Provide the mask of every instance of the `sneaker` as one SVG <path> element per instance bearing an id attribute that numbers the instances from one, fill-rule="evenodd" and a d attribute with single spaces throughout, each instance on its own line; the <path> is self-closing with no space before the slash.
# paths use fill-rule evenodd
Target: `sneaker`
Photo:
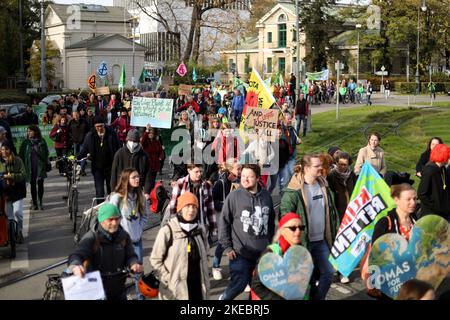
<path id="1" fill-rule="evenodd" d="M 220 268 L 212 268 L 212 273 L 214 280 L 222 280 L 223 276 L 222 278 L 222 269 Z"/>
<path id="2" fill-rule="evenodd" d="M 351 280 L 347 277 L 341 277 L 340 283 L 341 282 L 343 284 L 348 284 L 350 281 Z"/>
<path id="3" fill-rule="evenodd" d="M 244 290 L 244 292 L 250 292 L 251 290 L 250 286 L 248 285 L 247 285 Z"/>

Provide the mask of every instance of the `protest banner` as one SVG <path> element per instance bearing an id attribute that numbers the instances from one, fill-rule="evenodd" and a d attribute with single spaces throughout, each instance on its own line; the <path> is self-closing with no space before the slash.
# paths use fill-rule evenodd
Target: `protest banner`
<path id="1" fill-rule="evenodd" d="M 11 126 L 11 132 L 13 140 L 14 145 L 19 152 L 22 142 L 27 138 L 27 131 L 28 125 L 20 125 L 18 126 Z M 54 141 L 50 139 L 49 134 L 53 127 L 52 125 L 46 125 L 38 124 L 40 131 L 41 129 L 42 138 L 46 141 L 49 151 L 49 157 L 56 157 L 56 152 L 54 146 Z"/>
<path id="2" fill-rule="evenodd" d="M 325 81 L 329 79 L 329 70 L 327 69 L 319 72 L 306 72 L 306 76 L 308 80 L 313 81 Z"/>
<path id="3" fill-rule="evenodd" d="M 131 126 L 144 127 L 148 124 L 155 128 L 171 128 L 172 120 L 173 99 L 162 99 L 139 97 L 134 97 L 132 102 L 131 121 Z"/>
<path id="4" fill-rule="evenodd" d="M 99 87 L 95 89 L 95 95 L 109 95 L 110 93 L 109 87 Z"/>
<path id="5" fill-rule="evenodd" d="M 180 84 L 178 88 L 178 94 L 181 95 L 188 95 L 192 94 L 192 89 L 195 87 L 192 85 Z"/>
<path id="6" fill-rule="evenodd" d="M 249 80 L 249 85 L 248 89 L 242 117 L 241 122 L 239 128 L 241 136 L 246 144 L 248 140 L 248 137 L 246 137 L 245 130 L 246 117 L 245 116 L 247 107 L 257 107 L 261 109 L 268 109 L 275 103 L 275 99 L 266 84 L 261 78 L 258 72 L 253 67 Z"/>
<path id="7" fill-rule="evenodd" d="M 276 134 L 278 118 L 278 110 L 272 109 L 266 110 L 260 109 L 256 107 L 247 107 L 245 115 L 246 121 L 244 129 L 248 135 L 252 139 L 259 138 L 267 141 L 276 142 Z"/>
<path id="8" fill-rule="evenodd" d="M 371 243 L 373 231 L 376 222 L 387 214 L 396 205 L 390 195 L 390 188 L 368 161 L 366 161 L 363 166 L 338 231 L 331 252 L 329 259 L 330 263 L 344 276 L 348 277 L 358 263 L 364 255 L 368 245 Z"/>

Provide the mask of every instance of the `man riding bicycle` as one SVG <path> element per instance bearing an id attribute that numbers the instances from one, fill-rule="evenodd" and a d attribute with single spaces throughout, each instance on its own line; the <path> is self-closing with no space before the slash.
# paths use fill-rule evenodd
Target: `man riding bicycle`
<path id="1" fill-rule="evenodd" d="M 107 300 L 126 300 L 126 275 L 121 271 L 128 267 L 135 273 L 139 273 L 143 272 L 142 264 L 138 264 L 138 258 L 135 252 L 129 235 L 120 225 L 121 215 L 117 207 L 109 203 L 105 203 L 99 208 L 98 215 L 98 223 L 87 233 L 83 237 L 74 252 L 70 255 L 68 260 L 69 270 L 75 275 L 83 278 L 86 272 L 100 271 Z"/>

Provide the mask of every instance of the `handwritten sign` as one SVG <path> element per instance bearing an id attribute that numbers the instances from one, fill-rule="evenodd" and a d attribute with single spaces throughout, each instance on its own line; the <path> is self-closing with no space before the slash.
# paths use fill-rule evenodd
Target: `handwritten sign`
<path id="1" fill-rule="evenodd" d="M 273 109 L 265 110 L 255 107 L 247 106 L 245 114 L 246 120 L 245 125 L 245 129 L 248 135 L 253 138 L 258 137 L 270 141 L 275 142 L 278 118 L 278 110 Z"/>
<path id="2" fill-rule="evenodd" d="M 110 93 L 109 87 L 99 87 L 95 89 L 95 95 L 109 95 Z"/>
<path id="3" fill-rule="evenodd" d="M 140 97 L 134 97 L 132 103 L 131 122 L 131 126 L 144 127 L 148 124 L 155 128 L 162 128 L 171 129 L 172 119 L 173 99 L 160 99 Z"/>
<path id="4" fill-rule="evenodd" d="M 178 88 L 178 94 L 181 95 L 190 95 L 194 86 L 190 85 L 180 84 Z"/>

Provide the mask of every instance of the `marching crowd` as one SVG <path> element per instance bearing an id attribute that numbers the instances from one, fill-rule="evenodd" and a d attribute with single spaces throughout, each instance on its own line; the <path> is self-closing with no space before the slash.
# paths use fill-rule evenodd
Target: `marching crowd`
<path id="1" fill-rule="evenodd" d="M 314 272 L 310 282 L 307 299 L 325 300 L 336 273 L 328 257 L 363 163 L 367 160 L 392 187 L 392 196 L 398 207 L 387 215 L 396 223 L 397 228 L 388 228 L 385 218 L 381 219 L 375 227 L 374 239 L 385 233 L 398 233 L 407 239 L 412 226 L 419 217 L 429 214 L 438 214 L 450 222 L 450 148 L 438 137 L 432 137 L 417 165 L 417 176 L 421 177 L 417 193 L 410 185 L 411 181 L 389 170 L 385 160 L 385 152 L 380 145 L 382 137 L 376 132 L 371 133 L 355 159 L 346 151 L 333 146 L 321 154 L 307 154 L 297 159 L 298 147 L 306 135 L 309 110 L 312 104 L 329 101 L 337 89 L 345 103 L 343 87 L 350 92 L 350 101 L 359 101 L 358 95 L 365 93 L 370 105 L 371 83 L 364 89 L 350 80 L 348 86 L 344 80 L 337 88 L 332 81 L 319 81 L 301 85 L 299 95 L 295 93 L 296 76 L 292 75 L 286 87 L 276 87 L 274 93 L 279 111 L 275 150 L 271 143 L 263 140 L 252 141 L 242 150 L 233 131 L 241 121 L 246 95 L 245 87 L 207 86 L 195 89 L 190 95 L 169 96 L 164 92 L 156 93 L 155 98 L 174 98 L 173 127 L 186 129 L 191 137 L 190 148 L 203 150 L 209 145 L 217 160 L 212 164 L 196 161 L 172 162 L 171 193 L 166 212 L 150 256 L 150 263 L 159 282 L 159 299 L 207 300 L 210 296 L 210 274 L 214 280 L 222 279 L 221 259 L 224 254 L 228 256 L 230 280 L 220 299 L 232 300 L 249 287 L 251 299 L 283 299 L 260 282 L 256 266 L 261 256 L 268 252 L 283 256 L 290 246 L 299 244 L 307 248 L 313 258 Z M 69 258 L 69 269 L 76 275 L 83 276 L 87 271 L 98 270 L 106 274 L 128 267 L 137 274 L 143 272 L 143 253 L 142 234 L 150 213 L 150 204 L 160 200 L 155 194 L 166 156 L 167 141 L 163 141 L 160 130 L 149 125 L 142 129 L 130 125 L 131 101 L 139 92 L 121 98 L 113 95 L 85 97 L 73 94 L 51 103 L 40 120 L 29 106 L 21 123 L 28 126 L 26 138 L 17 152 L 12 143 L 9 120 L 0 109 L 0 171 L 9 219 L 16 219 L 18 223 L 18 242 L 22 243 L 23 200 L 26 196 L 26 182 L 31 186 L 32 210 L 43 210 L 44 181 L 51 168 L 48 147 L 37 124 L 52 126 L 49 137 L 53 140 L 58 159 L 71 153 L 79 159 L 89 158 L 97 198 L 107 198 L 98 210 L 98 224 L 86 234 Z M 125 277 L 104 277 L 104 287 L 108 299 L 125 299 Z M 275 212 L 271 194 L 278 185 L 281 196 L 279 214 Z M 265 169 L 275 157 L 279 157 L 277 173 L 267 173 Z M 145 282 L 136 275 L 136 293 L 142 299 Z M 212 246 L 216 246 L 211 270 L 208 258 L 208 252 Z M 63 162 L 57 161 L 58 172 L 65 176 L 66 168 Z M 80 171 L 86 176 L 86 163 L 82 162 Z M 349 278 L 341 277 L 341 283 L 349 283 Z"/>

